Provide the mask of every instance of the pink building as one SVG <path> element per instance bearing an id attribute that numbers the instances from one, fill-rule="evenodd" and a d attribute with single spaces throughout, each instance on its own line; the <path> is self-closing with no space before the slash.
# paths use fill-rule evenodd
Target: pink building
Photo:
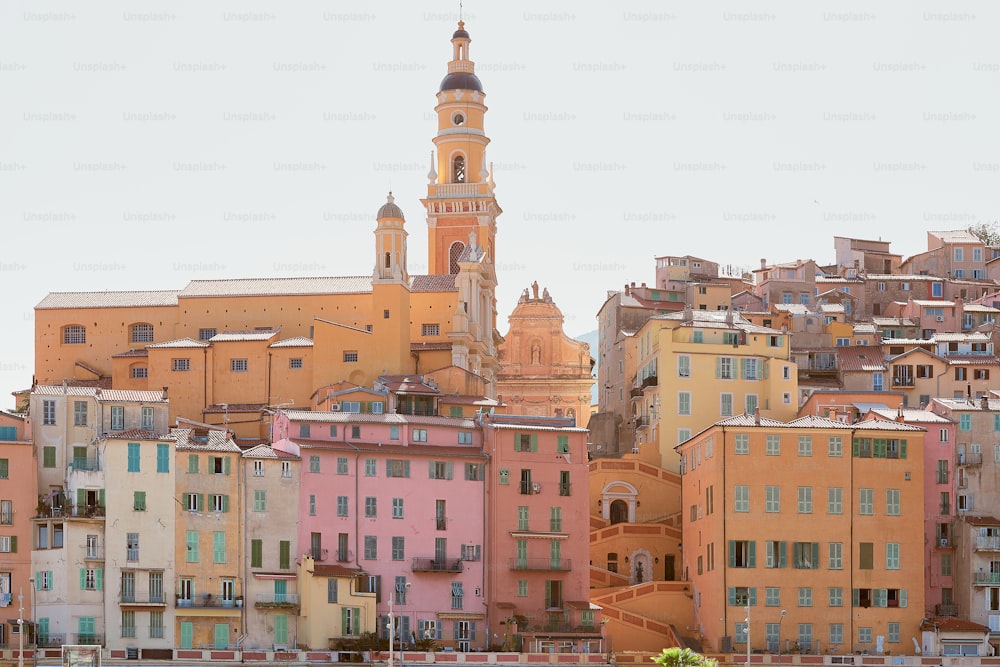
<path id="1" fill-rule="evenodd" d="M 958 474 L 954 469 L 956 432 L 955 422 L 928 409 L 873 409 L 868 418 L 895 420 L 917 425 L 926 429 L 924 436 L 924 518 L 925 608 L 928 616 L 955 615 L 953 574 L 955 546 L 953 529 L 956 518 L 955 506 L 950 500 L 955 491 Z"/>
<path id="2" fill-rule="evenodd" d="M 22 591 L 26 620 L 34 617 L 30 608 L 32 585 L 29 580 L 31 576 L 32 520 L 38 501 L 35 453 L 30 438 L 30 420 L 20 415 L 0 411 L 0 531 L 0 606 L 13 610 L 0 626 L 0 644 L 16 645 L 18 594 Z M 27 622 L 25 629 L 31 642 L 35 636 Z"/>
<path id="3" fill-rule="evenodd" d="M 487 524 L 489 528 L 486 587 L 494 642 L 515 649 L 539 652 L 598 652 L 602 650 L 599 610 L 589 603 L 589 545 L 587 429 L 575 428 L 569 419 L 495 415 L 482 418 L 484 445 L 490 461 L 487 473 Z"/>
<path id="4" fill-rule="evenodd" d="M 398 642 L 407 645 L 419 638 L 432 638 L 440 646 L 462 651 L 487 648 L 489 641 L 486 612 L 484 546 L 488 542 L 484 483 L 487 463 L 480 429 L 472 419 L 390 413 L 282 411 L 275 417 L 273 448 L 301 456 L 299 500 L 299 551 L 312 555 L 319 564 L 337 563 L 362 569 L 359 586 L 376 592 L 377 619 L 361 619 L 344 638 L 372 630 L 385 637 L 391 600 Z"/>

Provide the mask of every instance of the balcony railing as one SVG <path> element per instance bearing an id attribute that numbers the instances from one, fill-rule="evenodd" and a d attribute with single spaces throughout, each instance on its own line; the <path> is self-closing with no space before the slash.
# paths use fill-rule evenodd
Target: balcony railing
<path id="1" fill-rule="evenodd" d="M 105 560 L 104 552 L 104 548 L 94 547 L 90 546 L 85 549 L 85 560 Z"/>
<path id="2" fill-rule="evenodd" d="M 314 560 L 319 562 L 324 561 L 328 558 L 329 554 L 329 550 L 324 548 L 310 548 L 309 554 Z"/>
<path id="3" fill-rule="evenodd" d="M 342 550 L 338 549 L 336 553 L 336 558 L 337 562 L 352 562 L 354 559 L 354 551 L 346 549 Z"/>
<path id="4" fill-rule="evenodd" d="M 104 645 L 104 635 L 100 633 L 76 633 L 69 636 L 73 639 L 73 643 L 80 645 Z"/>
<path id="5" fill-rule="evenodd" d="M 99 460 L 95 459 L 94 460 L 80 459 L 73 459 L 69 465 L 70 471 L 101 471 Z"/>
<path id="6" fill-rule="evenodd" d="M 141 591 L 137 592 L 124 592 L 120 594 L 119 599 L 120 604 L 135 604 L 140 605 L 144 604 L 155 605 L 164 605 L 166 601 L 165 596 L 161 594 L 157 595 L 153 595 L 146 592 Z"/>
<path id="7" fill-rule="evenodd" d="M 211 594 L 205 594 L 192 598 L 177 598 L 176 605 L 179 608 L 235 608 L 237 605 L 235 599 L 223 599 L 222 597 Z"/>
<path id="8" fill-rule="evenodd" d="M 66 634 L 50 633 L 45 634 L 39 634 L 36 639 L 37 646 L 46 648 L 59 647 L 66 644 Z"/>
<path id="9" fill-rule="evenodd" d="M 432 557 L 416 557 L 412 559 L 411 570 L 414 572 L 442 572 L 453 573 L 462 572 L 464 568 L 463 561 L 459 559 L 439 559 Z"/>
<path id="10" fill-rule="evenodd" d="M 958 455 L 957 460 L 957 464 L 960 466 L 982 466 L 982 452 L 966 452 Z"/>
<path id="11" fill-rule="evenodd" d="M 512 558 L 510 561 L 510 569 L 520 571 L 532 570 L 535 571 L 568 571 L 572 568 L 570 559 L 534 558 Z"/>
<path id="12" fill-rule="evenodd" d="M 428 189 L 430 197 L 467 197 L 488 196 L 488 183 L 454 183 L 452 184 L 431 184 Z"/>
<path id="13" fill-rule="evenodd" d="M 296 594 L 287 594 L 272 593 L 270 594 L 258 594 L 256 599 L 255 606 L 260 607 L 297 607 L 299 604 L 299 596 Z"/>
<path id="14" fill-rule="evenodd" d="M 895 387 L 914 387 L 914 377 L 892 377 L 892 385 Z"/>
<path id="15" fill-rule="evenodd" d="M 936 608 L 936 614 L 939 616 L 958 616 L 958 606 L 954 604 L 937 603 Z"/>
<path id="16" fill-rule="evenodd" d="M 982 551 L 1000 551 L 1000 536 L 978 536 L 976 544 L 976 549 Z"/>
<path id="17" fill-rule="evenodd" d="M 1000 585 L 1000 572 L 974 572 L 974 585 L 982 585 L 995 586 Z"/>

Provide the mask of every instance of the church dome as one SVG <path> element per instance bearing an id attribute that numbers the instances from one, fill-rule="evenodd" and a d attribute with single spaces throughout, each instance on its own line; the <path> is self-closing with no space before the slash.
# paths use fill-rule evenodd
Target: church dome
<path id="1" fill-rule="evenodd" d="M 460 22 L 460 26 L 454 33 L 452 39 L 461 38 L 470 39 L 470 35 L 464 28 L 464 22 Z"/>
<path id="2" fill-rule="evenodd" d="M 388 218 L 392 218 L 405 219 L 402 211 L 394 202 L 394 198 L 390 191 L 387 197 L 387 203 L 383 204 L 379 209 L 376 217 L 377 219 Z"/>
<path id="3" fill-rule="evenodd" d="M 439 92 L 456 89 L 483 92 L 481 81 L 475 74 L 467 72 L 451 72 L 445 76 L 440 85 Z"/>

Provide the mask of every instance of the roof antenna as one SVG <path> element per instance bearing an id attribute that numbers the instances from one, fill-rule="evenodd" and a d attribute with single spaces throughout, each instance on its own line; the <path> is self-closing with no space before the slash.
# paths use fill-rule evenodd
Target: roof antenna
<path id="1" fill-rule="evenodd" d="M 463 0 L 459 0 L 459 5 L 460 9 L 459 16 L 459 22 L 463 21 Z"/>

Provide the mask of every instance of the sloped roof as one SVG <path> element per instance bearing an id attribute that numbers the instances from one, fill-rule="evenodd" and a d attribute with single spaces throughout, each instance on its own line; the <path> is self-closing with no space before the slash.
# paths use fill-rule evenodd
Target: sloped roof
<path id="1" fill-rule="evenodd" d="M 123 431 L 111 431 L 102 435 L 106 439 L 131 440 L 158 440 L 163 441 L 170 440 L 174 440 L 175 436 L 166 434 L 162 435 L 150 430 L 140 429 L 132 429 Z"/>
<path id="2" fill-rule="evenodd" d="M 846 372 L 861 372 L 884 371 L 886 368 L 881 351 L 878 346 L 858 346 L 848 347 L 844 346 L 836 349 L 839 370 Z"/>
<path id="3" fill-rule="evenodd" d="M 921 630 L 936 630 L 942 633 L 953 632 L 957 633 L 960 632 L 968 633 L 972 632 L 984 634 L 990 634 L 990 628 L 986 626 L 964 619 L 956 617 L 936 616 L 922 618 L 920 626 Z"/>
<path id="4" fill-rule="evenodd" d="M 103 389 L 99 387 L 85 386 L 70 386 L 64 387 L 60 385 L 38 385 L 32 390 L 32 394 L 43 396 L 59 396 L 64 394 L 70 396 L 92 396 L 103 402 L 136 402 L 145 403 L 168 402 L 168 399 L 161 390 L 157 391 L 127 390 Z"/>
<path id="5" fill-rule="evenodd" d="M 371 276 L 345 276 L 343 277 L 291 277 L 202 280 L 191 281 L 184 289 L 177 293 L 177 298 L 217 297 L 222 296 L 287 296 L 292 295 L 364 293 L 371 292 Z"/>
<path id="6" fill-rule="evenodd" d="M 300 457 L 288 452 L 273 449 L 269 444 L 260 444 L 242 452 L 244 458 L 283 460 L 300 460 Z"/>
<path id="7" fill-rule="evenodd" d="M 298 336 L 274 342 L 268 346 L 274 348 L 314 347 L 314 341 L 308 337 Z"/>
<path id="8" fill-rule="evenodd" d="M 410 288 L 412 292 L 434 292 L 457 291 L 457 287 L 455 284 L 455 275 L 451 274 L 433 274 L 429 275 L 417 275 L 411 276 L 410 283 Z"/>
<path id="9" fill-rule="evenodd" d="M 910 408 L 904 408 L 902 411 L 903 421 L 907 423 L 932 423 L 947 424 L 952 422 L 948 419 L 929 410 L 925 410 Z M 892 420 L 897 418 L 900 411 L 886 408 L 884 409 L 873 409 L 872 412 L 881 417 Z"/>
<path id="10" fill-rule="evenodd" d="M 220 342 L 266 341 L 274 337 L 279 332 L 276 330 L 269 329 L 267 330 L 223 331 L 210 338 L 209 342 L 215 343 Z"/>
<path id="11" fill-rule="evenodd" d="M 147 345 L 145 349 L 170 349 L 193 348 L 202 348 L 209 347 L 208 343 L 204 341 L 199 341 L 187 337 L 169 341 Z"/>
<path id="12" fill-rule="evenodd" d="M 176 306 L 179 292 L 175 290 L 166 290 L 162 291 L 107 291 L 85 292 L 56 292 L 50 293 L 34 307 L 38 309 L 99 308 Z"/>

